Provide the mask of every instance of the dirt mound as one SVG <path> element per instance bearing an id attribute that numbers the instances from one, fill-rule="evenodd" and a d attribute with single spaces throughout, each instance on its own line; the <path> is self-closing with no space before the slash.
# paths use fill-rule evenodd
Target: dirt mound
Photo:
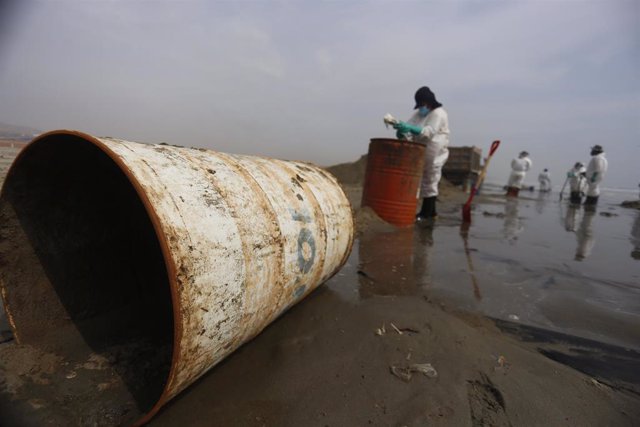
<path id="1" fill-rule="evenodd" d="M 363 185 L 367 162 L 367 155 L 363 154 L 356 162 L 343 163 L 327 167 L 326 169 L 336 177 L 341 184 L 352 185 Z"/>
<path id="2" fill-rule="evenodd" d="M 452 183 L 443 177 L 442 177 L 439 184 L 438 189 L 439 193 L 438 197 L 440 200 L 445 199 L 451 198 L 457 196 L 461 194 L 465 194 L 461 188 L 461 187 L 456 186 Z"/>
<path id="3" fill-rule="evenodd" d="M 395 230 L 395 227 L 385 221 L 376 214 L 374 210 L 367 206 L 365 206 L 357 210 L 355 214 L 356 234 L 361 234 L 366 231 L 391 231 Z"/>

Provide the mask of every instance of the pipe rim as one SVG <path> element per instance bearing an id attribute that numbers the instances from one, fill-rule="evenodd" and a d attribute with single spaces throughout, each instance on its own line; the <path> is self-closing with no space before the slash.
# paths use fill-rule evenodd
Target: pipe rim
<path id="1" fill-rule="evenodd" d="M 151 222 L 160 247 L 166 270 L 170 289 L 173 318 L 173 344 L 170 369 L 158 401 L 133 425 L 142 425 L 150 421 L 151 419 L 170 398 L 169 385 L 175 380 L 177 369 L 179 365 L 179 344 L 183 336 L 182 324 L 178 322 L 180 311 L 180 301 L 177 289 L 177 270 L 175 261 L 169 248 L 168 241 L 162 230 L 162 224 L 157 213 L 147 196 L 142 186 L 133 173 L 117 153 L 113 151 L 103 142 L 98 138 L 83 132 L 75 130 L 59 129 L 44 133 L 31 140 L 18 154 L 8 170 L 3 184 L 0 188 L 0 195 L 3 194 L 13 172 L 22 160 L 26 152 L 36 143 L 53 136 L 71 136 L 79 138 L 93 145 L 109 157 L 126 177 L 140 199 Z M 18 342 L 19 340 L 12 317 L 7 309 L 7 317 Z"/>

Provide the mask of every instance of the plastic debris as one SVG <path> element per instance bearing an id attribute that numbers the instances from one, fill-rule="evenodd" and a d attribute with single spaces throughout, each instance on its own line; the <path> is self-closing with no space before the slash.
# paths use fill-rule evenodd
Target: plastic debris
<path id="1" fill-rule="evenodd" d="M 604 384 L 598 381 L 594 378 L 589 378 L 588 382 L 589 382 L 594 386 L 602 390 L 607 390 L 607 386 Z"/>
<path id="2" fill-rule="evenodd" d="M 520 320 L 518 316 L 514 314 L 509 314 L 508 317 L 509 320 L 514 321 L 518 321 Z"/>
<path id="3" fill-rule="evenodd" d="M 376 329 L 375 334 L 379 336 L 386 334 L 386 330 L 384 322 L 382 326 L 383 327 Z"/>
<path id="4" fill-rule="evenodd" d="M 403 332 L 392 323 L 390 323 L 390 324 L 395 331 L 400 335 L 403 335 Z"/>
<path id="5" fill-rule="evenodd" d="M 426 376 L 430 378 L 434 378 L 438 376 L 437 372 L 433 366 L 429 363 L 422 364 L 412 364 L 408 366 L 397 366 L 393 365 L 389 367 L 392 374 L 404 381 L 408 382 L 412 379 L 412 375 L 414 372 L 421 373 Z"/>
<path id="6" fill-rule="evenodd" d="M 506 358 L 502 355 L 500 355 L 497 362 L 500 367 L 505 367 L 507 364 Z"/>
<path id="7" fill-rule="evenodd" d="M 414 364 L 410 366 L 410 369 L 414 372 L 419 372 L 430 378 L 434 378 L 438 376 L 437 372 L 430 363 L 425 363 L 423 364 Z"/>
<path id="8" fill-rule="evenodd" d="M 407 367 L 399 367 L 392 365 L 390 368 L 391 373 L 402 380 L 406 382 L 408 382 L 411 380 L 412 376 L 411 370 Z"/>
<path id="9" fill-rule="evenodd" d="M 488 217 L 504 218 L 505 216 L 506 215 L 502 212 L 495 212 L 483 211 L 483 216 Z"/>

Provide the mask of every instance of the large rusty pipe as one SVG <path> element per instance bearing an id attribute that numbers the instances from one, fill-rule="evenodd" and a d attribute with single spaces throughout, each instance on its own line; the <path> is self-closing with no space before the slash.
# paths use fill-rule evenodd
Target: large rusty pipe
<path id="1" fill-rule="evenodd" d="M 75 330 L 93 349 L 105 348 L 110 340 L 146 338 L 145 333 L 166 350 L 166 367 L 151 393 L 138 424 L 148 421 L 163 405 L 338 271 L 348 258 L 353 242 L 354 227 L 349 202 L 333 175 L 311 164 L 164 145 L 141 144 L 112 138 L 100 138 L 75 131 L 59 130 L 38 136 L 20 154 L 9 171 L 0 196 L 0 290 L 17 342 L 72 352 L 64 347 Z"/>

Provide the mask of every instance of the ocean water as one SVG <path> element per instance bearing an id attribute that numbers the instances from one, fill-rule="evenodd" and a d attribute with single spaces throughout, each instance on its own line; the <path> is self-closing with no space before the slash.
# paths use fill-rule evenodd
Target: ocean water
<path id="1" fill-rule="evenodd" d="M 603 190 L 596 212 L 590 212 L 581 207 L 570 207 L 566 199 L 560 202 L 558 193 L 521 192 L 519 199 L 508 200 L 503 197 L 503 189 L 489 185 L 484 188 L 485 203 L 476 204 L 471 225 L 466 234 L 455 227 L 435 227 L 430 263 L 432 291 L 466 309 L 479 311 L 490 316 L 631 348 L 640 349 L 640 211 L 621 207 L 620 203 L 625 200 L 637 200 L 637 191 Z"/>

